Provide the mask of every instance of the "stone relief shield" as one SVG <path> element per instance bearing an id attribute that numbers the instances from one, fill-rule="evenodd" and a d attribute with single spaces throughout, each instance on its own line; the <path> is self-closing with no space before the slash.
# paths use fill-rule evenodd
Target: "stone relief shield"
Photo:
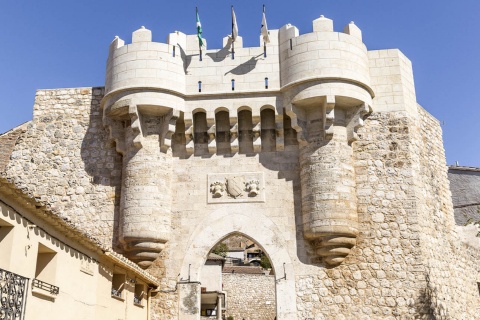
<path id="1" fill-rule="evenodd" d="M 216 173 L 207 175 L 207 203 L 227 203 L 250 202 L 265 202 L 265 190 L 264 176 L 262 172 L 248 172 L 244 173 Z"/>
<path id="2" fill-rule="evenodd" d="M 234 176 L 226 179 L 226 183 L 228 195 L 234 198 L 235 199 L 238 197 L 242 196 L 244 191 L 245 186 L 244 178 L 241 176 Z"/>

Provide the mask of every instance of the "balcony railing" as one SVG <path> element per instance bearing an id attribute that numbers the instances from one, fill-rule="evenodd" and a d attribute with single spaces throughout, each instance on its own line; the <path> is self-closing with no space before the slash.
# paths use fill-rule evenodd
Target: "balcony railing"
<path id="1" fill-rule="evenodd" d="M 0 318 L 3 320 L 19 320 L 24 319 L 25 313 L 24 311 L 26 306 L 26 295 L 29 279 L 8 271 L 0 269 Z"/>
<path id="2" fill-rule="evenodd" d="M 45 282 L 38 279 L 33 279 L 32 284 L 33 287 L 46 291 L 51 294 L 54 295 L 58 295 L 59 291 L 59 287 L 55 286 Z"/>
<path id="3" fill-rule="evenodd" d="M 122 298 L 122 291 L 119 289 L 112 288 L 111 291 L 111 295 L 115 297 Z"/>

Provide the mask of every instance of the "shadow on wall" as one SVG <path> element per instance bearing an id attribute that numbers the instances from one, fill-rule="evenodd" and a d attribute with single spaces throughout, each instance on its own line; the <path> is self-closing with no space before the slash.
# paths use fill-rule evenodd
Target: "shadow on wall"
<path id="1" fill-rule="evenodd" d="M 437 287 L 431 283 L 430 276 L 426 272 L 424 281 L 425 287 L 420 290 L 420 295 L 415 303 L 415 307 L 417 315 L 415 319 L 424 320 L 444 320 L 451 319 L 445 306 L 439 298 L 438 287 Z"/>
<path id="2" fill-rule="evenodd" d="M 225 73 L 225 75 L 229 74 L 238 75 L 244 75 L 254 70 L 258 61 L 258 57 L 263 57 L 263 53 L 259 55 L 251 57 L 249 60 L 241 64 Z M 223 61 L 231 54 L 231 50 L 232 44 L 231 40 L 229 39 L 226 45 L 221 49 L 216 52 L 205 53 L 205 55 L 209 57 L 213 61 L 217 63 Z M 198 54 L 187 55 L 185 51 L 181 45 L 177 44 L 178 48 L 179 48 L 181 57 L 183 61 L 183 67 L 185 75 L 189 74 L 188 73 L 188 69 L 194 56 L 200 56 Z"/>
<path id="3" fill-rule="evenodd" d="M 104 87 L 93 87 L 92 92 L 90 111 L 90 115 L 86 132 L 83 138 L 81 149 L 81 158 L 84 164 L 85 171 L 90 178 L 90 182 L 98 193 L 106 194 L 106 198 L 96 204 L 96 215 L 92 215 L 92 217 L 96 216 L 108 224 L 113 223 L 112 248 L 119 247 L 118 238 L 119 217 L 121 184 L 122 162 L 122 156 L 115 150 L 115 143 L 109 139 L 109 134 L 107 130 L 103 125 L 103 113 L 100 107 L 100 102 L 103 97 Z M 102 215 L 102 214 L 111 212 L 110 206 L 113 202 L 114 210 L 113 220 L 105 220 L 111 217 Z M 110 191 L 109 188 L 102 188 L 102 186 L 114 188 Z"/>
<path id="4" fill-rule="evenodd" d="M 267 152 L 259 154 L 259 161 L 263 166 L 269 170 L 278 172 L 277 177 L 279 179 L 284 179 L 287 181 L 292 181 L 293 186 L 294 214 L 296 234 L 297 250 L 297 257 L 303 264 L 317 265 L 321 265 L 321 262 L 315 254 L 313 254 L 313 249 L 308 241 L 306 241 L 303 235 L 303 225 L 301 207 L 302 209 L 302 201 L 300 175 L 300 169 L 298 161 L 298 152 Z M 290 214 L 292 213 L 285 212 L 285 214 Z"/>
<path id="5" fill-rule="evenodd" d="M 258 61 L 258 57 L 263 56 L 263 53 L 259 55 L 254 57 L 252 57 L 247 61 L 241 64 L 227 72 L 223 75 L 226 75 L 230 73 L 236 75 L 244 75 L 254 70 Z"/>
<path id="6" fill-rule="evenodd" d="M 206 55 L 210 57 L 214 62 L 220 62 L 224 61 L 229 54 L 230 54 L 231 46 L 232 43 L 230 38 L 225 47 L 224 47 L 218 51 L 213 53 L 206 53 Z"/>
<path id="7" fill-rule="evenodd" d="M 188 73 L 188 68 L 191 62 L 192 58 L 195 55 L 186 55 L 186 54 L 183 48 L 178 44 L 177 44 L 180 50 L 180 54 L 183 61 L 183 67 L 185 75 L 189 74 Z"/>

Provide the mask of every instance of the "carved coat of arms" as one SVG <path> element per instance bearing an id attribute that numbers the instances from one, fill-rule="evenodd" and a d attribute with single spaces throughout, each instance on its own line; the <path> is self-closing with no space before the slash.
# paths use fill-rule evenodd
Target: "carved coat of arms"
<path id="1" fill-rule="evenodd" d="M 234 198 L 236 198 L 242 196 L 244 189 L 244 178 L 240 176 L 233 176 L 235 177 L 230 177 L 226 179 L 226 184 L 228 195 Z"/>

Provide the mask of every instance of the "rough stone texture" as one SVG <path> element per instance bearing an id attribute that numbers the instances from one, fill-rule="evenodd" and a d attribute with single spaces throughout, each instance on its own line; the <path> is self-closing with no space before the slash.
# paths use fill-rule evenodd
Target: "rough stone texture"
<path id="1" fill-rule="evenodd" d="M 265 275 L 241 274 L 231 274 L 225 273 L 222 274 L 224 290 L 226 294 L 226 301 L 227 307 L 226 316 L 232 316 L 236 319 L 255 320 L 274 320 L 276 315 L 275 296 L 275 280 L 274 276 Z"/>
<path id="2" fill-rule="evenodd" d="M 0 172 L 4 170 L 10 159 L 10 156 L 16 143 L 18 138 L 26 129 L 27 123 L 19 126 L 0 135 L 0 150 L 2 151 L 0 154 Z"/>
<path id="3" fill-rule="evenodd" d="M 463 167 L 455 166 L 449 166 L 448 176 L 450 183 L 450 189 L 452 193 L 452 198 L 455 215 L 455 221 L 457 225 L 464 226 L 469 223 L 472 223 L 480 221 L 480 168 Z"/>
<path id="4" fill-rule="evenodd" d="M 47 206 L 61 217 L 108 246 L 112 246 L 112 238 L 120 194 L 119 184 L 121 177 L 121 158 L 107 138 L 108 134 L 103 128 L 101 111 L 99 107 L 103 94 L 103 88 L 78 88 L 74 89 L 37 90 L 34 108 L 34 119 L 27 124 L 26 131 L 19 136 L 16 145 L 11 154 L 11 160 L 1 175 L 41 204 Z"/>
<path id="5" fill-rule="evenodd" d="M 418 210 L 419 214 L 421 254 L 425 271 L 425 277 L 427 286 L 424 291 L 425 305 L 431 315 L 438 319 L 476 319 L 480 313 L 478 281 L 479 283 L 480 267 L 478 263 L 480 256 L 480 251 L 476 248 L 461 242 L 455 230 L 452 201 L 448 180 L 443 146 L 441 142 L 441 130 L 437 120 L 419 107 L 419 120 L 417 140 L 419 159 L 418 163 L 429 165 L 417 165 L 419 179 L 414 179 L 417 183 L 417 194 L 422 196 L 423 202 Z"/>
<path id="6" fill-rule="evenodd" d="M 473 262 L 480 258 L 478 251 L 461 243 L 455 236 L 439 124 L 420 108 L 420 120 L 410 118 L 404 113 L 374 113 L 366 120 L 365 127 L 359 131 L 360 139 L 353 144 L 356 176 L 360 233 L 357 245 L 341 266 L 333 269 L 325 269 L 316 263 L 315 255 L 303 241 L 301 224 L 295 224 L 300 236 L 290 239 L 300 259 L 297 263 L 296 289 L 298 317 L 323 319 L 336 318 L 376 319 L 428 317 L 434 315 L 448 319 L 474 319 L 477 309 L 464 307 L 464 301 L 474 303 L 478 293 L 475 276 L 480 270 Z M 64 217 L 75 222 L 78 228 L 86 231 L 108 243 L 114 233 L 113 225 L 106 223 L 113 220 L 114 204 L 113 199 L 102 208 L 95 199 L 106 186 L 92 185 L 90 181 L 75 178 L 87 157 L 82 157 L 83 137 L 79 134 L 76 138 L 68 136 L 76 123 L 88 137 L 87 127 L 97 127 L 93 116 L 93 123 L 65 119 L 52 110 L 38 115 L 20 136 L 4 175 L 19 187 L 23 185 L 27 193 L 39 192 L 44 186 L 46 195 L 37 197 L 55 209 L 62 205 Z M 265 171 L 268 203 L 260 205 L 271 208 L 271 217 L 277 227 L 283 225 L 285 230 L 293 230 L 295 219 L 274 212 L 298 212 L 299 184 L 298 151 L 288 153 L 265 153 L 252 158 L 241 155 L 230 157 L 194 158 L 178 161 L 174 169 L 174 229 L 178 231 L 150 271 L 161 279 L 163 291 L 174 290 L 182 257 L 175 254 L 185 250 L 196 237 L 184 238 L 200 227 L 195 222 L 210 210 L 211 205 L 206 204 L 206 173 Z M 81 180 L 91 191 L 87 205 L 98 213 L 102 211 L 112 216 L 103 224 L 92 215 L 83 214 L 83 218 L 96 224 L 79 224 L 81 217 L 73 214 L 78 202 L 49 196 L 53 184 L 62 184 L 66 176 L 68 185 Z M 178 292 L 160 292 L 153 300 L 154 319 L 177 319 Z M 107 137 L 103 128 L 99 127 L 92 144 L 106 148 L 105 155 L 112 153 L 115 168 L 120 168 L 120 160 L 113 148 L 106 145 Z M 48 100 L 47 105 L 63 90 L 91 100 L 80 93 L 86 89 L 39 91 L 36 109 L 41 107 L 40 101 Z M 52 175 L 58 167 L 64 153 L 73 155 L 64 174 Z M 417 192 L 423 193 L 424 202 L 416 201 Z M 94 155 L 96 151 L 84 147 L 83 152 Z M 216 208 L 230 212 L 229 204 Z M 413 167 L 418 163 L 428 163 L 432 165 Z M 251 209 L 260 204 L 248 204 Z M 100 113 L 92 106 L 94 115 Z M 51 126 L 47 132 L 45 121 Z M 95 163 L 103 164 L 98 157 Z M 71 196 L 78 199 L 75 191 Z M 58 125 L 62 130 L 53 130 Z M 114 187 L 108 190 L 115 194 Z M 185 195 L 190 199 L 186 204 Z M 83 118 L 85 113 L 77 116 Z"/>
<path id="7" fill-rule="evenodd" d="M 409 149 L 411 145 L 409 133 L 409 120 L 406 115 L 400 113 L 375 113 L 369 116 L 363 129 L 359 131 L 360 139 L 353 144 L 355 163 L 360 231 L 356 245 L 343 264 L 333 269 L 321 269 L 309 275 L 299 276 L 297 280 L 297 307 L 299 311 L 299 318 L 326 319 L 394 319 L 400 316 L 404 319 L 411 319 L 422 314 L 418 307 L 422 303 L 418 298 L 423 279 L 420 256 L 416 254 L 418 247 L 418 229 L 414 204 L 415 197 L 412 189 L 413 179 Z"/>

